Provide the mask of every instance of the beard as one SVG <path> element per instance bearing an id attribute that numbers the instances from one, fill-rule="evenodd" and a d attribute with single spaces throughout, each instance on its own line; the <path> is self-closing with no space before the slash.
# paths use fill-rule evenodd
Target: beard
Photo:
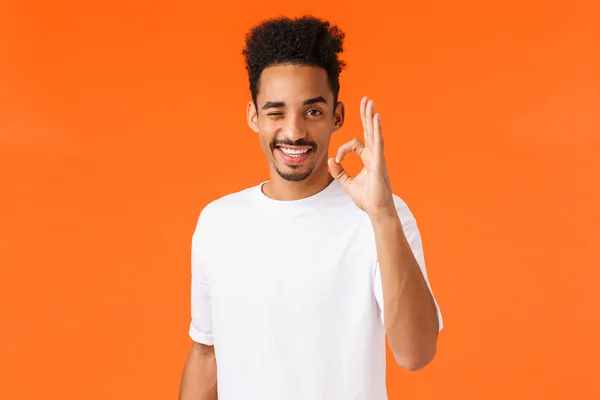
<path id="1" fill-rule="evenodd" d="M 294 171 L 294 169 L 297 169 L 301 166 L 286 166 L 286 168 L 291 168 L 291 171 L 284 171 L 275 165 L 275 169 L 279 176 L 285 180 L 290 181 L 295 181 L 293 182 L 301 181 L 307 178 L 313 173 L 314 167 L 310 167 L 305 171 Z"/>
<path id="2" fill-rule="evenodd" d="M 312 173 L 314 169 L 314 165 L 310 166 L 307 168 L 302 165 L 292 165 L 278 166 L 274 159 L 274 168 L 280 177 L 287 181 L 297 182 L 308 178 Z M 301 139 L 294 142 L 287 140 L 274 140 L 270 145 L 271 151 L 275 152 L 278 145 L 311 146 L 313 153 L 317 151 L 318 147 L 317 143 L 312 141 L 308 141 Z M 303 167 L 307 170 L 302 171 Z"/>

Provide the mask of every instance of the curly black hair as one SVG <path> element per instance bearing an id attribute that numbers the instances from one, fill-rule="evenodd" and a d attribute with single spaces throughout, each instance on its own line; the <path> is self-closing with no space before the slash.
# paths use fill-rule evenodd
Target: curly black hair
<path id="1" fill-rule="evenodd" d="M 338 54 L 343 52 L 343 42 L 345 34 L 340 28 L 327 21 L 308 15 L 296 18 L 282 17 L 265 20 L 255 26 L 246 34 L 245 47 L 243 53 L 248 73 L 251 94 L 255 106 L 259 88 L 262 71 L 268 66 L 288 64 L 315 66 L 323 68 L 327 73 L 328 81 L 334 97 L 334 106 L 337 102 L 340 88 L 339 76 L 346 63 L 338 58 Z"/>

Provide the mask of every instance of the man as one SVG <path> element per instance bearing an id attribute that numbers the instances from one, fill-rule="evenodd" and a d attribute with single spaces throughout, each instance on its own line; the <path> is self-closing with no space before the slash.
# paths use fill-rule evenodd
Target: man
<path id="1" fill-rule="evenodd" d="M 339 75 L 344 65 L 337 55 L 342 52 L 344 32 L 327 22 L 309 16 L 297 19 L 272 19 L 257 26 L 246 36 L 245 56 L 252 98 L 247 107 L 247 123 L 256 134 L 270 167 L 270 180 L 213 201 L 202 210 L 192 239 L 192 318 L 189 333 L 194 342 L 185 366 L 180 389 L 180 399 L 215 399 L 226 400 L 386 400 L 385 334 L 398 365 L 410 370 L 421 369 L 434 358 L 438 333 L 443 323 L 427 279 L 421 241 L 415 219 L 405 202 L 391 192 L 383 148 L 381 118 L 374 111 L 374 101 L 364 97 L 359 106 L 364 130 L 363 140 L 355 139 L 338 148 L 335 158 L 328 158 L 329 137 L 344 124 L 345 106 L 338 101 Z M 365 166 L 359 174 L 350 178 L 340 163 L 349 152 L 357 152 Z"/>

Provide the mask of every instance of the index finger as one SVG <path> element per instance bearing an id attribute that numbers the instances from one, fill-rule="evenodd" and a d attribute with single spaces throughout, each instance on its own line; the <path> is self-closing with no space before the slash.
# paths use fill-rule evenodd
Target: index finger
<path id="1" fill-rule="evenodd" d="M 367 138 L 367 127 L 366 112 L 366 108 L 368 100 L 368 96 L 364 96 L 361 100 L 360 105 L 360 114 L 363 127 L 364 137 L 365 135 L 365 141 Z"/>
<path id="2" fill-rule="evenodd" d="M 357 138 L 355 138 L 350 141 L 344 144 L 339 147 L 335 159 L 335 163 L 339 163 L 345 158 L 346 154 L 352 152 L 356 152 L 360 156 L 364 148 L 364 144 Z"/>

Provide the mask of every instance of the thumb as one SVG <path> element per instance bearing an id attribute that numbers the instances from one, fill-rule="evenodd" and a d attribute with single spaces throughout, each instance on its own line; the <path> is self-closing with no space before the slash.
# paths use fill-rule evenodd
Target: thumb
<path id="1" fill-rule="evenodd" d="M 344 188 L 348 187 L 352 179 L 344 169 L 341 164 L 337 163 L 333 157 L 328 159 L 328 164 L 330 168 L 332 176 L 341 183 Z"/>

